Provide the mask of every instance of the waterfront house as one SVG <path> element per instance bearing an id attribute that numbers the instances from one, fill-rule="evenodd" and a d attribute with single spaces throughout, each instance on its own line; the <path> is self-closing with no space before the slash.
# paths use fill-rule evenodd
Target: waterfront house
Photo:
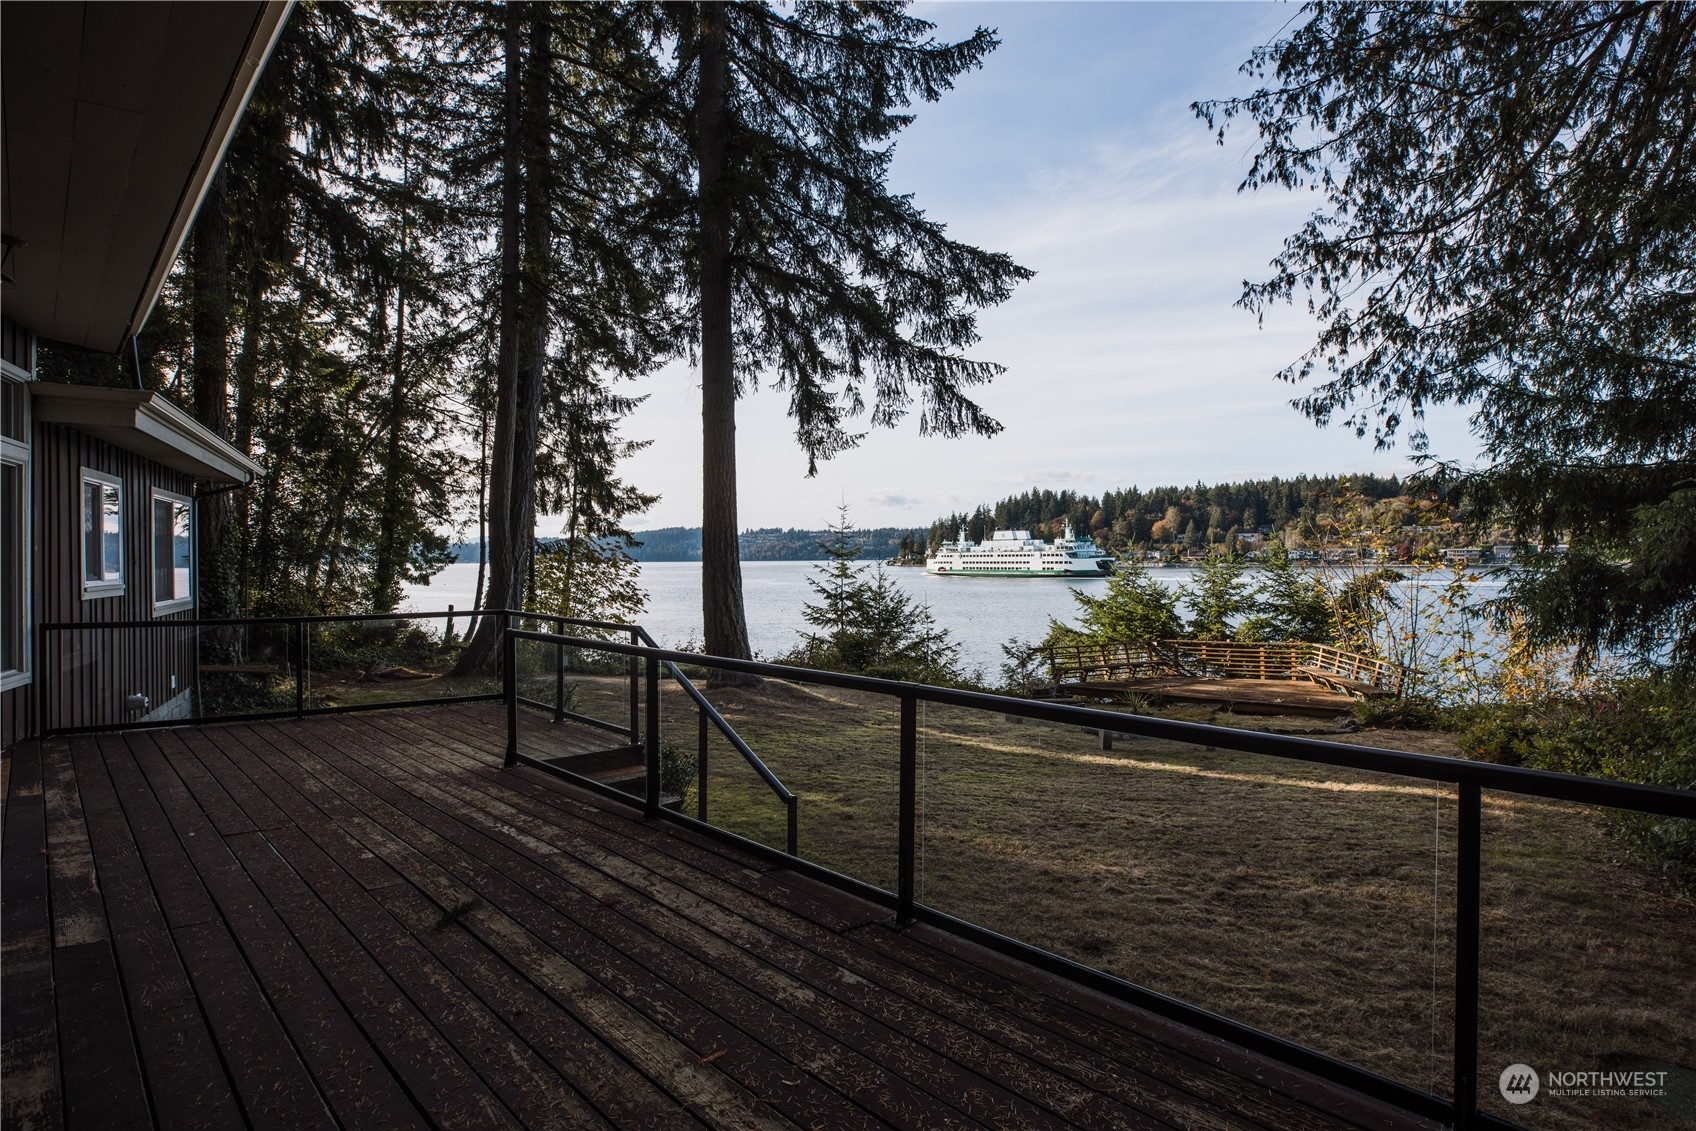
<path id="1" fill-rule="evenodd" d="M 4 57 L 4 804 L 0 1127 L 311 1128 L 1200 1126 L 1329 1129 L 1481 1127 L 1478 1049 L 1481 788 L 1691 816 L 1662 791 L 1432 758 L 961 691 L 661 652 L 638 626 L 618 626 L 614 643 L 571 638 L 586 626 L 498 610 L 507 651 L 500 692 L 346 708 L 308 706 L 297 644 L 294 711 L 206 718 L 195 710 L 194 504 L 198 496 L 252 482 L 262 469 L 177 408 L 142 389 L 50 386 L 36 379 L 41 338 L 117 353 L 132 348 L 289 10 L 287 3 L 11 4 L 0 8 Z M 1082 728 L 1154 739 L 1178 729 L 1194 745 L 1408 777 L 1431 789 L 1458 787 L 1449 1092 L 1383 1075 L 929 907 L 914 879 L 920 866 L 919 750 L 955 711 L 1042 723 L 1076 742 Z M 810 860 L 796 828 L 821 812 L 777 778 L 689 678 L 706 669 L 878 700 L 891 717 L 891 783 L 859 834 L 889 849 L 883 888 Z M 708 823 L 708 732 L 726 764 L 787 807 L 782 850 Z M 676 812 L 661 791 L 662 700 L 699 742 L 697 813 Z M 575 713 L 564 692 L 567 649 L 611 653 L 616 719 Z M 636 756 L 645 776 L 639 801 L 607 786 L 584 759 Z M 537 648 L 554 701 L 518 689 L 518 646 Z M 1094 796 L 1066 815 L 1068 830 L 1127 814 Z M 973 847 L 971 871 L 1016 867 L 985 837 Z M 1087 886 L 1046 879 L 1076 902 Z M 314 617 L 287 618 L 299 641 Z"/>

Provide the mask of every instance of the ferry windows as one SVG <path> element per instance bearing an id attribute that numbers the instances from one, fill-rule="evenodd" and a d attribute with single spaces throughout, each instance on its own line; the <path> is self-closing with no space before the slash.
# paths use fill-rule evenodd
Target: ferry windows
<path id="1" fill-rule="evenodd" d="M 84 468 L 82 472 L 82 578 L 84 599 L 121 595 L 124 591 L 122 482 L 116 478 Z"/>
<path id="2" fill-rule="evenodd" d="M 189 499 L 159 490 L 153 490 L 151 511 L 152 591 L 155 614 L 161 614 L 192 608 L 192 504 Z"/>

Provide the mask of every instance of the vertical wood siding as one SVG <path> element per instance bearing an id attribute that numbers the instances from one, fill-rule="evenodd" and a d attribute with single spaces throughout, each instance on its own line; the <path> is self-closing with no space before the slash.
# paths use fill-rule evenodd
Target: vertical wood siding
<path id="1" fill-rule="evenodd" d="M 0 318 L 0 357 L 6 362 L 33 374 L 34 365 L 34 336 L 9 318 Z"/>
<path id="2" fill-rule="evenodd" d="M 194 609 L 155 617 L 151 589 L 151 495 L 154 487 L 187 497 L 193 492 L 190 478 L 62 425 L 38 424 L 34 427 L 32 575 L 35 624 L 67 622 L 90 625 L 144 619 L 160 626 L 141 629 L 47 632 L 45 654 L 37 653 L 33 686 L 21 689 L 45 709 L 45 718 L 31 718 L 29 732 L 38 733 L 45 726 L 84 726 L 133 721 L 147 712 L 126 708 L 126 698 L 139 692 L 155 710 L 195 684 L 195 630 L 170 626 L 194 617 Z M 119 478 L 122 483 L 124 593 L 84 599 L 81 582 L 81 472 L 84 467 Z M 14 740 L 19 712 L 8 701 L 7 741 Z"/>

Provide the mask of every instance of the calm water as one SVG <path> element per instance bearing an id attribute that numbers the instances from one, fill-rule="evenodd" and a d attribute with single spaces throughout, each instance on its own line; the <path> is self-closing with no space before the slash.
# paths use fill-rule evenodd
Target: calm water
<path id="1" fill-rule="evenodd" d="M 1003 659 L 1001 645 L 1013 638 L 1034 642 L 1045 635 L 1050 618 L 1075 625 L 1073 590 L 1102 593 L 1106 580 L 939 578 L 914 567 L 889 567 L 889 575 L 901 589 L 926 606 L 961 646 L 963 665 L 996 677 Z M 816 562 L 744 562 L 745 602 L 752 648 L 764 659 L 779 655 L 796 645 L 803 627 L 802 607 L 815 596 L 806 584 Z M 700 564 L 695 562 L 652 562 L 641 565 L 641 582 L 650 597 L 642 623 L 661 645 L 679 646 L 702 639 Z M 409 586 L 402 608 L 417 611 L 472 608 L 477 569 L 475 562 L 452 564 L 428 586 Z M 1171 588 L 1191 582 L 1194 571 L 1185 568 L 1157 568 L 1149 576 Z M 1488 580 L 1475 587 L 1479 596 L 1492 595 L 1498 586 Z"/>
<path id="2" fill-rule="evenodd" d="M 1001 644 L 1014 637 L 1033 640 L 1044 636 L 1050 616 L 1072 624 L 1075 605 L 1069 594 L 1077 587 L 1096 594 L 1106 589 L 1104 580 L 936 578 L 915 567 L 889 567 L 889 575 L 901 589 L 931 609 L 933 615 L 961 645 L 966 667 L 981 667 L 993 677 L 1002 661 Z M 815 562 L 744 562 L 743 569 L 745 604 L 752 647 L 759 656 L 771 658 L 794 647 L 804 626 L 802 607 L 815 596 L 806 584 Z M 650 562 L 641 565 L 641 584 L 650 597 L 642 623 L 661 645 L 679 646 L 702 637 L 700 564 L 695 562 Z M 477 569 L 475 563 L 452 564 L 428 586 L 408 586 L 404 610 L 438 611 L 450 604 L 459 610 L 472 607 Z M 1176 585 L 1188 579 L 1190 570 L 1154 570 L 1161 581 Z"/>

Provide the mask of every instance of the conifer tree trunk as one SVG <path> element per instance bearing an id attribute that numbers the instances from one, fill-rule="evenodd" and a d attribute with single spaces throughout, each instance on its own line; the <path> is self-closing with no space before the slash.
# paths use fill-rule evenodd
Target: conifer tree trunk
<path id="1" fill-rule="evenodd" d="M 251 267 L 246 281 L 245 316 L 242 334 L 242 342 L 235 368 L 234 445 L 244 454 L 251 455 L 259 380 L 259 345 L 263 327 L 263 305 L 268 283 L 264 269 Z M 233 581 L 234 602 L 237 608 L 248 608 L 254 562 L 253 505 L 250 492 L 242 491 L 231 500 L 233 512 L 229 537 L 237 542 L 235 574 Z"/>
<path id="2" fill-rule="evenodd" d="M 230 437 L 228 336 L 230 323 L 229 224 L 226 175 L 221 169 L 213 179 L 196 220 L 190 270 L 192 299 L 193 387 L 195 416 L 201 424 L 220 438 Z M 230 500 L 227 491 L 202 496 L 197 502 L 196 522 L 198 617 L 222 618 L 236 616 L 234 545 L 230 537 Z"/>
<path id="3" fill-rule="evenodd" d="M 400 592 L 399 578 L 404 551 L 400 535 L 400 513 L 407 500 L 402 489 L 402 435 L 405 416 L 406 306 L 405 284 L 397 285 L 396 302 L 396 323 L 392 377 L 386 425 L 387 436 L 384 470 L 384 485 L 374 566 L 372 604 L 375 611 L 388 613 L 398 607 Z M 403 223 L 401 252 L 405 254 L 405 228 Z"/>
<path id="4" fill-rule="evenodd" d="M 522 153 L 524 160 L 524 241 L 520 288 L 520 352 L 516 398 L 516 439 L 512 462 L 513 490 L 509 497 L 513 543 L 513 571 L 512 608 L 524 608 L 533 585 L 533 559 L 536 527 L 535 482 L 541 404 L 546 377 L 550 331 L 549 296 L 552 282 L 551 175 L 549 82 L 553 63 L 551 47 L 552 23 L 547 5 L 526 5 L 531 22 L 530 47 L 523 86 L 525 101 L 521 125 Z"/>
<path id="5" fill-rule="evenodd" d="M 522 582 L 522 565 L 514 561 L 513 531 L 514 451 L 517 427 L 518 357 L 522 162 L 520 148 L 522 71 L 521 16 L 519 4 L 504 4 L 504 108 L 502 132 L 502 201 L 500 231 L 499 318 L 497 336 L 495 418 L 489 465 L 488 579 L 483 605 L 496 609 L 509 607 Z M 455 669 L 459 674 L 486 674 L 496 669 L 500 653 L 500 618 L 481 618 Z"/>
<path id="6" fill-rule="evenodd" d="M 487 516 L 489 466 L 488 435 L 489 415 L 486 408 L 480 410 L 477 521 L 478 543 L 478 570 L 473 603 L 473 610 L 482 608 L 488 567 Z M 468 636 L 475 633 L 477 621 L 474 617 L 468 629 Z"/>
<path id="7" fill-rule="evenodd" d="M 738 540 L 735 423 L 736 390 L 732 334 L 731 199 L 727 177 L 730 116 L 725 8 L 716 2 L 699 5 L 700 51 L 696 107 L 699 216 L 701 245 L 700 302 L 703 423 L 703 486 L 702 575 L 704 646 L 708 654 L 746 659 L 751 657 L 743 603 Z"/>

